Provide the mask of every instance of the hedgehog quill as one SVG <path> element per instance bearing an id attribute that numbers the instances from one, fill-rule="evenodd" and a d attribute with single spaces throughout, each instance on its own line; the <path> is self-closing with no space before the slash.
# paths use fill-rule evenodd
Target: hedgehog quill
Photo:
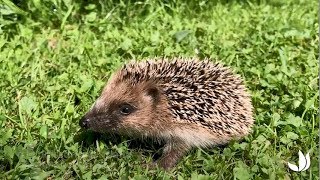
<path id="1" fill-rule="evenodd" d="M 228 68 L 218 63 L 213 63 L 209 59 L 201 60 L 194 58 L 175 58 L 171 59 L 160 58 L 143 61 L 134 61 L 125 65 L 113 74 L 102 91 L 100 96 L 89 111 L 84 116 L 79 123 L 82 128 L 91 130 L 102 133 L 106 132 L 110 132 L 137 137 L 147 137 L 164 141 L 165 144 L 162 156 L 154 163 L 167 170 L 175 166 L 180 159 L 190 150 L 196 147 L 207 148 L 217 145 L 225 144 L 234 139 L 240 139 L 249 134 L 254 122 L 253 113 L 250 95 L 247 90 L 242 79 Z"/>

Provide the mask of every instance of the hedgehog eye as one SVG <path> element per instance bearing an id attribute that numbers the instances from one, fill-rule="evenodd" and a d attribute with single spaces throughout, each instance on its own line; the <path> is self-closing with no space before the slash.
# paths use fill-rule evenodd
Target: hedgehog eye
<path id="1" fill-rule="evenodd" d="M 134 111 L 134 107 L 128 104 L 124 104 L 120 106 L 120 110 L 119 108 L 121 114 L 125 115 L 129 115 L 130 114 Z"/>

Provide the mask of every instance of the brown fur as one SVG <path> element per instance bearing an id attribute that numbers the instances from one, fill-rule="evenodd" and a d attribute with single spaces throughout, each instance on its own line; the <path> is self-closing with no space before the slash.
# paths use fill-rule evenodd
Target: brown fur
<path id="1" fill-rule="evenodd" d="M 152 137 L 166 142 L 163 155 L 158 162 L 160 166 L 166 169 L 173 167 L 176 163 L 187 151 L 193 147 L 208 147 L 219 144 L 224 144 L 233 139 L 237 139 L 241 138 L 249 133 L 254 121 L 253 118 L 251 100 L 240 78 L 234 74 L 228 69 L 219 64 L 215 64 L 208 61 L 200 61 L 196 59 L 174 59 L 174 61 L 170 61 L 166 59 L 159 59 L 157 60 L 142 62 L 134 62 L 117 71 L 110 79 L 93 107 L 84 117 L 81 122 L 85 122 L 85 127 L 98 132 L 104 132 L 109 131 L 122 134 L 133 135 L 144 137 Z M 124 115 L 123 108 L 128 107 L 127 103 L 133 110 L 128 115 Z"/>

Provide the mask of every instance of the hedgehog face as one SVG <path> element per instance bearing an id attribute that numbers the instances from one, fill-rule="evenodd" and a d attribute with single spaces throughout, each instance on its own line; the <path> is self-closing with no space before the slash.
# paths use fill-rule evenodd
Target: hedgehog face
<path id="1" fill-rule="evenodd" d="M 118 83 L 109 83 L 104 89 L 101 95 L 97 100 L 91 109 L 80 121 L 80 126 L 86 129 L 90 129 L 94 131 L 101 132 L 114 132 L 118 133 L 139 132 L 144 131 L 140 128 L 150 127 L 150 123 L 154 120 L 152 116 L 157 104 L 159 93 L 158 89 L 155 88 L 149 84 L 137 84 L 133 85 L 129 83 L 123 82 Z"/>

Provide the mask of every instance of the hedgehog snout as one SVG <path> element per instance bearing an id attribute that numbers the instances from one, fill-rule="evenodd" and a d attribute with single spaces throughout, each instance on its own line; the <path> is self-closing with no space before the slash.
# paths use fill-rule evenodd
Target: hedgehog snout
<path id="1" fill-rule="evenodd" d="M 79 122 L 80 127 L 84 129 L 88 129 L 89 125 L 89 123 L 90 119 L 88 118 L 87 117 L 86 115 L 82 117 Z"/>
<path id="2" fill-rule="evenodd" d="M 79 121 L 79 125 L 82 129 L 87 130 L 91 129 L 91 130 L 95 131 L 100 129 L 102 128 L 106 128 L 113 125 L 112 121 L 113 122 L 114 122 L 108 113 L 101 113 L 103 112 L 98 113 L 94 110 L 91 110 L 85 114 Z"/>

